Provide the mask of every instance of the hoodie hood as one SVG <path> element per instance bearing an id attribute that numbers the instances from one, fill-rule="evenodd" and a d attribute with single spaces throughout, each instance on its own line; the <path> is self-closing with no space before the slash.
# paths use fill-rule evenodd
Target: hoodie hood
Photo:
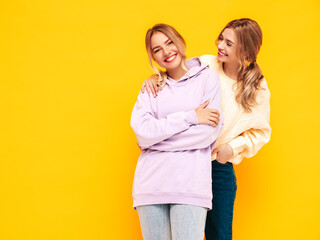
<path id="1" fill-rule="evenodd" d="M 167 78 L 167 82 L 166 82 L 169 86 L 173 84 L 175 85 L 178 84 L 182 86 L 182 85 L 186 84 L 189 79 L 194 77 L 196 76 L 205 69 L 208 68 L 208 65 L 202 62 L 201 62 L 199 57 L 194 57 L 184 62 L 189 70 L 177 81 L 169 77 L 171 76 L 168 76 Z"/>

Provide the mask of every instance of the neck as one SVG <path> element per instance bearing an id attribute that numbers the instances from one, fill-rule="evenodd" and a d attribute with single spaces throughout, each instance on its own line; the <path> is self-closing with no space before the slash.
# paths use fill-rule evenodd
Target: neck
<path id="1" fill-rule="evenodd" d="M 178 68 L 170 70 L 167 69 L 167 72 L 170 77 L 171 78 L 177 81 L 184 75 L 185 75 L 185 74 L 188 70 L 187 65 L 186 67 L 185 62 L 183 62 Z"/>
<path id="2" fill-rule="evenodd" d="M 226 75 L 230 78 L 234 80 L 238 80 L 238 72 L 240 65 L 237 63 L 223 63 L 223 70 Z"/>

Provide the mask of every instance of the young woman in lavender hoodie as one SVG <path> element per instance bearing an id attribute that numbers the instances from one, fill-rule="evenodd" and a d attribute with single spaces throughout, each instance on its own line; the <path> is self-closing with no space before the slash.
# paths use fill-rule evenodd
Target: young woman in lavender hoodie
<path id="1" fill-rule="evenodd" d="M 175 29 L 165 24 L 157 24 L 146 33 L 146 47 L 152 68 L 160 75 L 166 75 L 166 81 L 159 85 L 162 89 L 156 98 L 145 93 L 140 92 L 132 112 L 131 125 L 136 135 L 139 145 L 142 150 L 136 168 L 133 186 L 133 207 L 136 208 L 139 216 L 142 233 L 145 240 L 157 239 L 162 240 L 203 240 L 207 210 L 212 207 L 211 174 L 211 153 L 222 126 L 222 121 L 219 116 L 221 109 L 221 94 L 219 78 L 217 73 L 201 62 L 199 58 L 193 58 L 185 61 L 185 41 Z M 152 59 L 161 67 L 166 69 L 165 73 L 161 72 L 154 67 Z"/>
<path id="2" fill-rule="evenodd" d="M 270 93 L 266 82 L 256 61 L 258 53 L 262 44 L 262 32 L 257 22 L 251 19 L 244 18 L 234 20 L 228 23 L 221 31 L 216 41 L 218 52 L 217 56 L 209 55 L 205 55 L 200 57 L 202 63 L 207 64 L 219 74 L 222 91 L 222 113 L 224 121 L 224 125 L 212 155 L 212 189 L 213 195 L 212 206 L 212 210 L 208 212 L 207 217 L 205 233 L 207 240 L 232 240 L 232 232 L 233 210 L 237 187 L 235 173 L 233 168 L 233 164 L 239 164 L 244 157 L 248 158 L 254 156 L 262 146 L 270 140 L 271 129 L 269 124 L 270 114 Z M 164 82 L 165 78 L 160 79 L 152 77 L 143 83 L 142 90 L 147 87 L 148 92 L 152 91 L 155 97 L 159 90 L 158 86 L 158 82 Z"/>

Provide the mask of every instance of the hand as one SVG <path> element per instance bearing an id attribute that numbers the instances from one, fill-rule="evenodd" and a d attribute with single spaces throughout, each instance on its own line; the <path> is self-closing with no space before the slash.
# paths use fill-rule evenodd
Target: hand
<path id="1" fill-rule="evenodd" d="M 159 88 L 156 83 L 158 80 L 159 76 L 154 74 L 155 75 L 151 75 L 148 79 L 144 81 L 141 88 L 141 92 L 144 93 L 145 89 L 146 89 L 150 97 L 150 92 L 152 92 L 153 96 L 156 97 L 159 90 Z"/>
<path id="2" fill-rule="evenodd" d="M 211 155 L 217 154 L 216 155 L 216 160 L 221 163 L 224 164 L 234 155 L 232 147 L 228 144 L 224 144 L 213 150 Z"/>
<path id="3" fill-rule="evenodd" d="M 201 105 L 197 108 L 195 110 L 199 124 L 206 124 L 216 127 L 216 125 L 218 125 L 220 119 L 220 115 L 219 110 L 206 108 L 209 103 L 209 101 L 207 101 Z"/>

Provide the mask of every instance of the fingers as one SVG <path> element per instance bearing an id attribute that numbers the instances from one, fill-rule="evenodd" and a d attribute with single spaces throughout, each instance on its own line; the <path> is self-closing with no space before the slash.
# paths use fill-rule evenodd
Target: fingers
<path id="1" fill-rule="evenodd" d="M 220 112 L 219 111 L 215 109 L 207 108 L 206 110 L 211 113 L 214 114 L 215 114 L 219 116 L 220 116 Z"/>
<path id="2" fill-rule="evenodd" d="M 210 116 L 209 116 L 206 122 L 206 124 L 210 125 L 214 127 L 216 127 L 219 123 L 220 120 L 219 117 L 213 116 L 214 117 Z"/>
<path id="3" fill-rule="evenodd" d="M 220 120 L 220 116 L 219 112 L 213 111 L 210 110 L 212 109 L 204 109 L 209 111 L 207 113 L 209 117 L 207 118 L 212 121 L 213 121 L 217 124 L 218 124 Z"/>
<path id="4" fill-rule="evenodd" d="M 158 91 L 159 93 L 159 88 L 157 84 L 155 83 L 157 82 L 153 82 L 153 84 L 156 96 L 157 96 Z"/>
<path id="5" fill-rule="evenodd" d="M 204 111 L 213 116 L 217 116 L 220 117 L 220 112 L 218 110 L 209 108 L 205 108 L 209 103 L 209 101 L 206 101 L 206 102 L 200 105 L 197 109 L 203 108 L 204 110 Z"/>
<path id="6" fill-rule="evenodd" d="M 214 123 L 215 125 L 215 126 L 219 124 L 219 119 L 214 117 L 210 117 L 209 120 L 209 121 Z"/>
<path id="7" fill-rule="evenodd" d="M 210 125 L 214 127 L 216 127 L 218 125 L 218 121 L 209 119 L 209 125 Z"/>
<path id="8" fill-rule="evenodd" d="M 152 76 L 148 78 L 148 79 L 144 81 L 141 88 L 141 92 L 144 93 L 146 89 L 147 93 L 148 92 L 149 97 L 151 92 L 152 93 L 154 97 L 158 94 L 155 93 L 157 93 L 156 86 L 154 82 L 155 76 L 157 77 L 155 78 L 159 77 L 157 75 L 153 75 Z"/>
<path id="9" fill-rule="evenodd" d="M 213 118 L 217 118 L 216 119 L 220 120 L 220 116 L 217 114 L 213 113 L 209 113 L 209 116 Z"/>
<path id="10" fill-rule="evenodd" d="M 218 152 L 218 148 L 216 148 L 212 151 L 211 155 L 216 154 Z"/>
<path id="11" fill-rule="evenodd" d="M 146 82 L 146 87 L 147 85 L 150 91 L 151 93 L 152 91 L 153 96 L 156 97 L 159 90 L 159 89 L 156 83 L 158 79 L 158 75 L 154 75 L 156 76 L 152 76 L 144 82 Z"/>
<path id="12" fill-rule="evenodd" d="M 144 81 L 141 88 L 141 92 L 144 93 L 146 85 Z"/>
<path id="13" fill-rule="evenodd" d="M 217 126 L 216 122 L 211 120 L 212 119 L 208 119 L 204 121 L 203 124 L 212 125 L 210 126 L 216 127 Z"/>
<path id="14" fill-rule="evenodd" d="M 203 109 L 204 112 L 205 110 L 206 117 L 207 119 L 206 124 L 208 124 L 214 126 L 214 127 L 219 124 L 220 119 L 220 115 L 215 111 L 212 111 L 212 109 Z"/>
<path id="15" fill-rule="evenodd" d="M 150 96 L 150 92 L 151 92 L 150 88 L 148 84 L 146 84 L 146 89 L 148 93 L 149 97 Z"/>
<path id="16" fill-rule="evenodd" d="M 198 107 L 200 108 L 205 108 L 209 103 L 209 101 L 207 101 L 205 102 Z"/>
<path id="17" fill-rule="evenodd" d="M 154 81 L 152 80 L 151 79 L 148 83 L 152 93 L 155 98 L 157 95 L 156 89 L 156 85 Z"/>

